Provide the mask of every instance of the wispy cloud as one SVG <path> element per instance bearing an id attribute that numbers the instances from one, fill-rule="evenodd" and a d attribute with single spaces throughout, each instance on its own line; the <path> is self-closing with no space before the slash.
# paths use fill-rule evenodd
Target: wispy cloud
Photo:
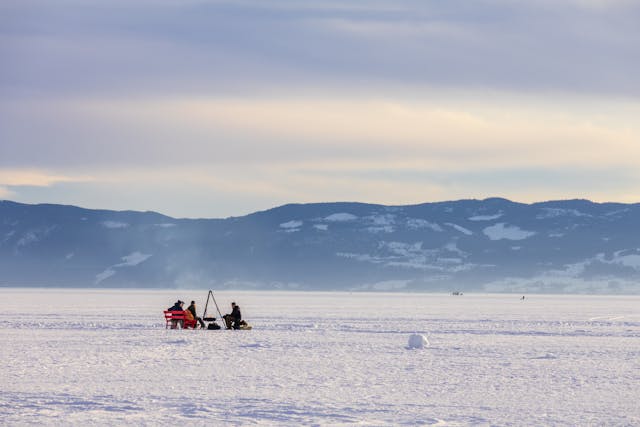
<path id="1" fill-rule="evenodd" d="M 0 186 L 0 198 L 8 198 L 14 196 L 15 193 L 14 193 L 4 186 Z"/>
<path id="2" fill-rule="evenodd" d="M 503 0 L 461 1 L 344 2 L 254 1 L 213 2 L 195 1 L 134 2 L 100 1 L 90 3 L 33 1 L 13 1 L 3 2 L 0 24 L 3 29 L 0 53 L 4 59 L 0 88 L 5 94 L 38 93 L 200 93 L 241 92 L 278 86 L 325 87 L 365 84 L 370 90 L 399 82 L 459 87 L 525 91 L 546 90 L 640 96 L 635 72 L 640 65 L 638 56 L 640 5 L 632 1 L 604 1 L 592 0 L 517 2 Z"/>
<path id="3" fill-rule="evenodd" d="M 110 164 L 131 165 L 177 164 L 264 163 L 284 164 L 294 162 L 331 161 L 412 163 L 417 166 L 445 169 L 582 165 L 620 166 L 640 166 L 640 126 L 633 119 L 640 111 L 640 106 L 633 103 L 608 101 L 606 115 L 598 110 L 599 99 L 573 106 L 544 104 L 536 105 L 525 97 L 499 102 L 496 95 L 480 104 L 472 105 L 464 102 L 413 101 L 404 99 L 359 99 L 345 95 L 331 98 L 308 97 L 268 99 L 220 99 L 190 98 L 135 100 L 92 100 L 40 102 L 37 109 L 26 104 L 21 111 L 15 106 L 12 111 L 13 120 L 5 124 L 3 132 L 10 139 L 19 139 L 26 142 L 5 152 L 1 162 L 26 166 L 34 162 L 73 166 Z"/>
<path id="4" fill-rule="evenodd" d="M 0 196 L 27 201 L 45 200 L 104 207 L 154 209 L 185 216 L 241 213 L 291 201 L 358 200 L 400 204 L 432 199 L 502 195 L 520 200 L 578 197 L 627 201 L 638 198 L 640 155 L 640 86 L 636 75 L 640 65 L 640 3 L 626 0 L 589 0 L 518 2 L 504 0 L 458 1 L 420 0 L 387 1 L 195 0 L 61 2 L 7 0 L 0 4 Z"/>
<path id="5" fill-rule="evenodd" d="M 47 187 L 58 183 L 69 182 L 85 182 L 90 181 L 93 179 L 86 176 L 67 176 L 40 170 L 28 169 L 0 169 L 0 185 L 5 187 L 26 186 Z"/>

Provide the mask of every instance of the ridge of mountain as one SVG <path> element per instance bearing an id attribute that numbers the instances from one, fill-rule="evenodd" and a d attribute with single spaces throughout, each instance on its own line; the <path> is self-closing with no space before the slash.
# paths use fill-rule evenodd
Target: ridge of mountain
<path id="1" fill-rule="evenodd" d="M 174 218 L 155 212 L 96 210 L 66 205 L 44 204 L 32 205 L 0 200 L 0 286 L 113 287 L 164 287 L 333 290 L 630 293 L 640 293 L 640 204 L 598 203 L 582 199 L 548 201 L 526 204 L 497 197 L 481 200 L 473 199 L 394 206 L 353 202 L 333 202 L 284 205 L 238 217 L 205 219 Z"/>

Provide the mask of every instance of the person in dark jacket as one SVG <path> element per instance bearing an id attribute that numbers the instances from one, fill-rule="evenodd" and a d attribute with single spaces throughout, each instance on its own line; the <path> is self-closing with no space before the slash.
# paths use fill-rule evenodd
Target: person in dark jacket
<path id="1" fill-rule="evenodd" d="M 182 311 L 184 310 L 183 307 L 184 302 L 180 300 L 178 300 L 172 307 L 168 308 L 168 311 Z"/>
<path id="2" fill-rule="evenodd" d="M 235 302 L 231 302 L 232 310 L 231 314 L 227 314 L 223 317 L 225 321 L 227 329 L 240 329 L 240 323 L 242 319 L 240 308 Z"/>
<path id="3" fill-rule="evenodd" d="M 195 301 L 191 301 L 191 303 L 189 307 L 186 309 L 192 314 L 194 319 L 198 321 L 202 329 L 203 328 L 204 329 L 205 328 L 205 324 L 202 319 L 202 318 L 197 316 L 196 312 L 196 308 Z"/>
<path id="4" fill-rule="evenodd" d="M 180 300 L 179 300 L 175 302 L 173 306 L 167 309 L 167 311 L 184 311 L 183 306 L 184 302 Z M 172 319 L 171 322 L 171 328 L 175 330 L 178 326 L 179 325 L 182 329 L 184 322 L 185 321 L 181 320 Z"/>

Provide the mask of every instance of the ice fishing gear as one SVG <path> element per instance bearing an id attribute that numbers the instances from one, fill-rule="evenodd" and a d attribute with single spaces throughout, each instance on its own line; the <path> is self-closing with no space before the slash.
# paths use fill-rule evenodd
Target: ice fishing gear
<path id="1" fill-rule="evenodd" d="M 210 297 L 213 301 L 217 310 L 217 311 L 219 315 L 222 320 L 223 316 L 220 311 L 212 291 L 213 290 L 209 290 L 207 297 L 207 298 L 203 315 L 203 320 L 206 321 L 215 321 L 216 317 L 206 317 L 209 300 Z"/>

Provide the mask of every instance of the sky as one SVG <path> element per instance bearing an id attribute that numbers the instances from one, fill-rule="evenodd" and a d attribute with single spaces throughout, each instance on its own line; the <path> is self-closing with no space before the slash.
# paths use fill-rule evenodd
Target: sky
<path id="1" fill-rule="evenodd" d="M 242 215 L 288 203 L 347 201 L 400 205 L 469 198 L 503 197 L 522 202 L 583 198 L 598 201 L 640 203 L 640 2 L 629 0 L 391 0 L 228 0 L 2 0 L 0 6 L 0 198 L 27 203 L 61 203 L 103 209 L 157 211 L 171 216 L 216 218 Z"/>

